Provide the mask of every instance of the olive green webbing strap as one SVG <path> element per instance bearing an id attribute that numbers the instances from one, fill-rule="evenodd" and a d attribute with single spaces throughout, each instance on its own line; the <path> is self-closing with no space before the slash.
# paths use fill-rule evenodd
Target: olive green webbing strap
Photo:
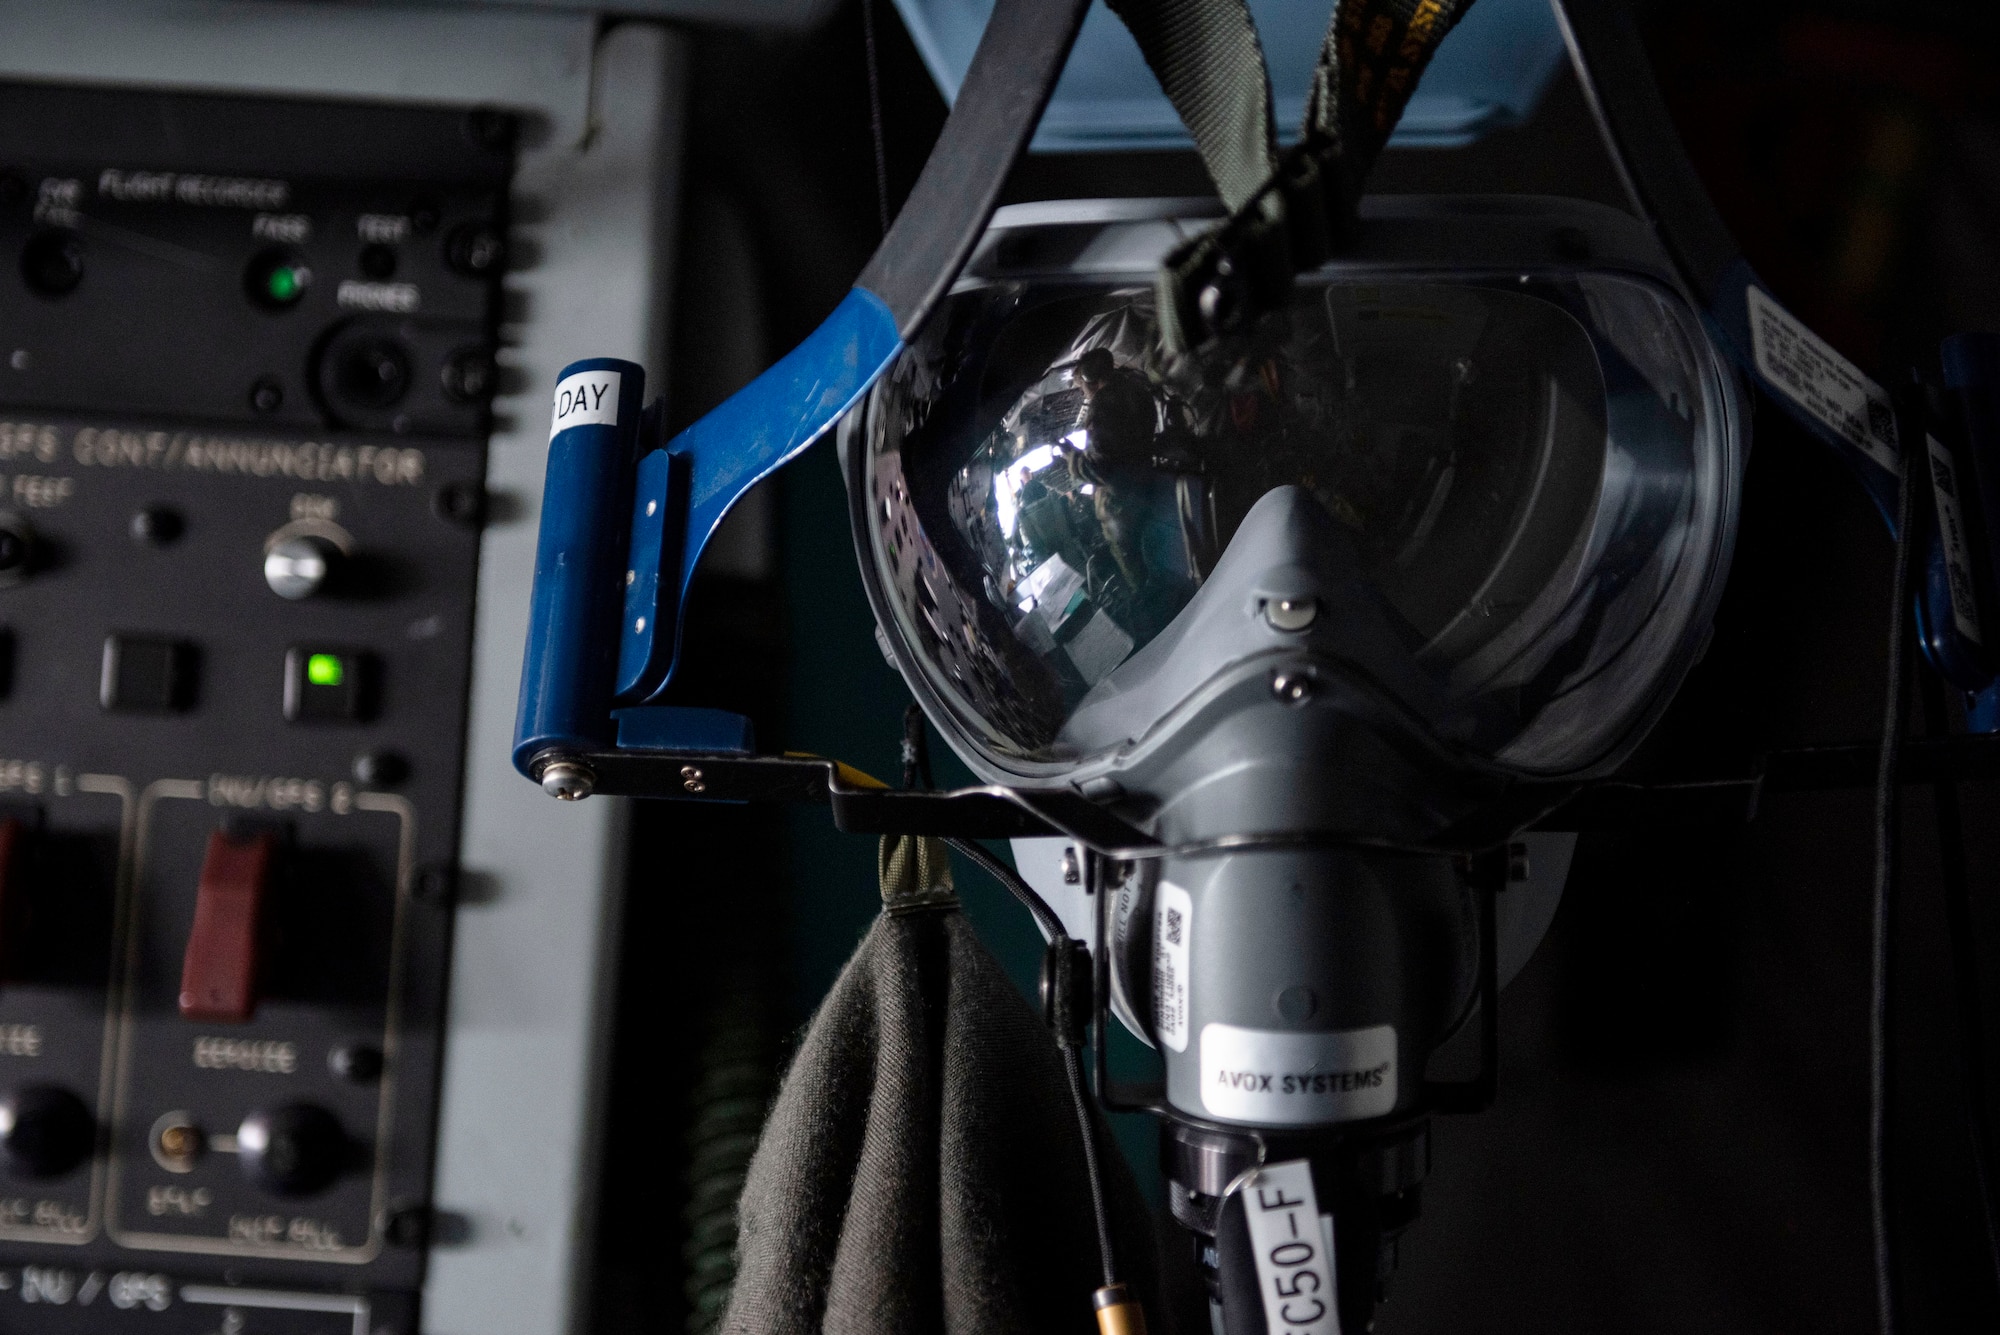
<path id="1" fill-rule="evenodd" d="M 1434 52 L 1473 0 L 1336 0 L 1309 92 L 1301 142 L 1281 155 L 1276 154 L 1267 67 L 1246 0 L 1107 0 L 1127 25 L 1190 133 L 1231 215 L 1230 221 L 1175 250 L 1161 270 L 1160 335 L 1169 352 L 1184 352 L 1240 325 L 1288 289 L 1292 275 L 1322 264 L 1351 229 L 1362 182 L 1392 133 Z"/>
<path id="2" fill-rule="evenodd" d="M 1322 46 L 1307 102 L 1303 130 L 1308 139 L 1316 135 L 1332 143 L 1350 164 L 1351 174 L 1357 182 L 1373 164 L 1401 116 L 1436 48 L 1473 0 L 1338 0 Z"/>
<path id="3" fill-rule="evenodd" d="M 1193 139 L 1222 200 L 1233 212 L 1246 204 L 1271 175 L 1278 158 L 1267 63 L 1246 0 L 1106 0 L 1125 23 Z"/>
<path id="4" fill-rule="evenodd" d="M 941 838 L 908 835 L 881 837 L 878 848 L 878 875 L 885 912 L 894 917 L 916 912 L 959 908 L 948 851 Z"/>

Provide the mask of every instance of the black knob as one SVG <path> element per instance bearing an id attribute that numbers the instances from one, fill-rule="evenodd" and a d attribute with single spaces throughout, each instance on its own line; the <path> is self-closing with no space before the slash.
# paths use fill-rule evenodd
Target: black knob
<path id="1" fill-rule="evenodd" d="M 23 1178 L 52 1178 L 67 1172 L 91 1156 L 96 1129 L 92 1113 L 79 1097 L 65 1088 L 36 1084 L 15 1090 L 0 1100 L 0 1146 L 11 1174 Z"/>
<path id="2" fill-rule="evenodd" d="M 185 529 L 183 516 L 173 508 L 160 505 L 151 505 L 136 511 L 131 517 L 129 531 L 134 541 L 154 546 L 166 546 L 177 540 Z"/>
<path id="3" fill-rule="evenodd" d="M 270 1111 L 254 1110 L 242 1121 L 237 1133 L 238 1158 L 243 1169 L 253 1182 L 276 1195 L 292 1197 L 309 1195 L 324 1188 L 338 1177 L 348 1156 L 349 1143 L 337 1119 L 323 1107 L 293 1103 Z"/>
<path id="4" fill-rule="evenodd" d="M 339 1078 L 358 1084 L 366 1084 L 380 1077 L 384 1067 L 384 1055 L 380 1049 L 364 1044 L 347 1044 L 331 1049 L 328 1059 L 329 1069 Z"/>
<path id="5" fill-rule="evenodd" d="M 84 277 L 84 255 L 81 240 L 71 231 L 49 230 L 38 233 L 28 241 L 21 254 L 21 273 L 28 286 L 39 295 L 52 298 L 65 295 L 76 288 Z"/>
<path id="6" fill-rule="evenodd" d="M 253 381 L 250 391 L 249 400 L 252 410 L 260 414 L 275 413 L 284 403 L 284 389 L 282 383 L 273 376 L 263 376 Z"/>
<path id="7" fill-rule="evenodd" d="M 10 513 L 0 512 L 0 586 L 18 583 L 27 578 L 31 571 L 35 554 L 36 541 L 33 529 L 22 518 Z"/>
<path id="8" fill-rule="evenodd" d="M 397 752 L 386 750 L 369 750 L 356 754 L 351 769 L 355 781 L 369 787 L 393 787 L 408 777 L 410 767 L 406 758 Z"/>
<path id="9" fill-rule="evenodd" d="M 443 365 L 440 375 L 441 386 L 447 398 L 458 404 L 476 403 L 490 397 L 494 389 L 495 367 L 491 357 L 484 348 L 472 347 L 454 351 Z"/>
<path id="10" fill-rule="evenodd" d="M 447 263 L 456 271 L 469 277 L 484 278 L 499 273 L 505 258 L 505 241 L 496 230 L 482 223 L 465 223 L 454 229 L 447 238 L 445 249 Z"/>
<path id="11" fill-rule="evenodd" d="M 335 395 L 346 404 L 365 409 L 386 409 L 401 401 L 410 387 L 411 375 L 408 358 L 400 344 L 388 338 L 364 337 L 339 344 L 335 349 L 332 382 Z"/>

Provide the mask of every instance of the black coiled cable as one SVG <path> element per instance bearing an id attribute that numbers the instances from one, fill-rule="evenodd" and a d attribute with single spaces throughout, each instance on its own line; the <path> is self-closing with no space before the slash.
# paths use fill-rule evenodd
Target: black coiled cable
<path id="1" fill-rule="evenodd" d="M 1107 1287 L 1117 1284 L 1111 1228 L 1094 1121 L 1084 1079 L 1080 1050 L 1059 1032 L 1058 1037 L 1074 1111 L 1078 1120 L 1097 1233 L 1103 1281 Z M 945 842 L 995 879 L 1028 909 L 1050 941 L 1065 950 L 1071 941 L 1054 911 L 1018 874 L 976 843 L 954 838 Z"/>
<path id="2" fill-rule="evenodd" d="M 700 1075 L 689 1098 L 683 1252 L 689 1335 L 706 1335 L 718 1329 L 735 1279 L 739 1197 L 775 1090 L 776 1076 L 771 1044 L 757 1006 L 740 996 L 707 1013 L 697 1064 Z"/>
<path id="3" fill-rule="evenodd" d="M 1117 1284 L 1111 1226 L 1095 1125 L 1083 1072 L 1080 1049 L 1060 1030 L 1057 1035 L 1073 1108 L 1077 1118 L 1091 1197 L 1104 1285 L 1109 1288 Z M 975 841 L 948 837 L 944 842 L 994 879 L 1026 908 L 1048 940 L 1057 950 L 1068 951 L 1071 941 L 1059 917 L 1021 876 Z M 913 703 L 905 712 L 902 754 L 904 787 L 932 786 L 924 719 L 920 708 Z"/>
<path id="4" fill-rule="evenodd" d="M 1911 529 L 1915 515 L 1913 471 L 1922 466 L 1921 446 L 1909 452 L 1899 491 L 1893 567 L 1883 731 L 1878 756 L 1874 811 L 1876 830 L 1872 909 L 1869 1102 L 1869 1188 L 1878 1325 L 1881 1335 L 1894 1335 L 1894 1289 L 1887 1182 L 1889 1054 L 1889 993 L 1891 950 L 1891 904 L 1897 868 L 1899 803 L 1898 764 L 1903 732 L 1906 650 L 1904 623 L 1911 594 Z"/>

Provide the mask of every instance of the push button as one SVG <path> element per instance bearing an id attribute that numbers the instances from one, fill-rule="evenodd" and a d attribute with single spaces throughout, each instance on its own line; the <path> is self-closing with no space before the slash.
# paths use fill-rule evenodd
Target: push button
<path id="1" fill-rule="evenodd" d="M 275 849 L 275 836 L 265 831 L 238 838 L 218 829 L 210 834 L 199 882 L 194 918 L 186 949 L 179 1004 L 183 1019 L 238 1024 L 250 1020 L 255 1010 L 260 920 Z"/>
<path id="2" fill-rule="evenodd" d="M 294 722 L 352 722 L 364 720 L 372 710 L 373 662 L 369 655 L 351 650 L 322 646 L 296 645 L 286 650 L 283 707 L 285 719 Z"/>
<path id="3" fill-rule="evenodd" d="M 27 831 L 22 821 L 13 817 L 0 818 L 0 962 L 19 952 L 19 933 L 13 925 L 21 920 L 21 872 L 27 840 Z"/>
<path id="4" fill-rule="evenodd" d="M 104 710 L 122 712 L 168 712 L 184 710 L 192 704 L 195 675 L 193 646 L 171 639 L 112 634 L 104 642 L 100 681 L 100 704 Z"/>

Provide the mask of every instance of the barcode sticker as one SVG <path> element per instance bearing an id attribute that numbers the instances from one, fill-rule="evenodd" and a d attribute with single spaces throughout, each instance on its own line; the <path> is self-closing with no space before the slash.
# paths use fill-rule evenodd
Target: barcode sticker
<path id="1" fill-rule="evenodd" d="M 1755 365 L 1760 375 L 1807 413 L 1890 473 L 1900 475 L 1902 466 L 1893 408 L 1885 391 L 1761 289 L 1750 284 L 1746 294 Z"/>
<path id="2" fill-rule="evenodd" d="M 1319 1212 L 1309 1161 L 1301 1159 L 1264 1165 L 1241 1190 L 1268 1335 L 1340 1335 L 1330 1218 Z"/>
<path id="3" fill-rule="evenodd" d="M 1960 634 L 1976 644 L 1984 644 L 1974 589 L 1972 566 L 1958 495 L 1958 476 L 1951 453 L 1936 437 L 1927 435 L 1930 470 L 1942 546 L 1946 564 L 1950 599 L 1954 623 Z"/>
<path id="4" fill-rule="evenodd" d="M 1159 1041 L 1176 1052 L 1186 1051 L 1189 1035 L 1188 957 L 1192 928 L 1192 900 L 1187 890 L 1164 880 L 1159 885 L 1156 907 L 1153 993 L 1154 999 L 1154 1025 Z"/>

